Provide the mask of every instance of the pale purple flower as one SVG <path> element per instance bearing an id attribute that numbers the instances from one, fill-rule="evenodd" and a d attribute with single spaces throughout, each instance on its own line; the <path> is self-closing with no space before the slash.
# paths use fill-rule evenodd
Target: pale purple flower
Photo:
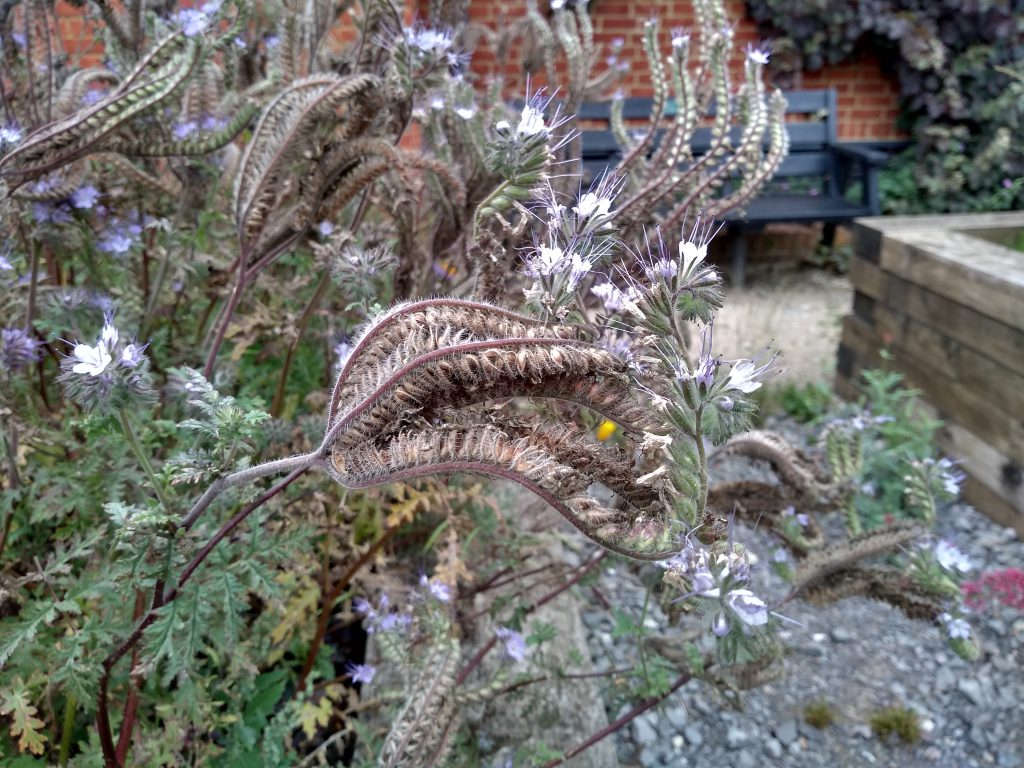
<path id="1" fill-rule="evenodd" d="M 517 663 L 521 663 L 525 659 L 527 650 L 526 642 L 521 634 L 510 628 L 501 626 L 496 629 L 496 635 L 503 643 L 505 656 Z"/>
<path id="2" fill-rule="evenodd" d="M 14 266 L 10 260 L 4 255 L 0 253 L 0 271 L 9 271 L 14 269 Z"/>
<path id="3" fill-rule="evenodd" d="M 90 106 L 95 104 L 101 100 L 108 92 L 102 89 L 93 88 L 86 91 L 81 98 L 81 104 L 85 106 Z"/>
<path id="4" fill-rule="evenodd" d="M 195 120 L 190 120 L 176 123 L 172 128 L 172 134 L 175 139 L 181 141 L 196 135 L 199 126 Z"/>
<path id="5" fill-rule="evenodd" d="M 119 363 L 122 367 L 134 368 L 141 364 L 145 358 L 144 351 L 147 345 L 140 345 L 133 342 L 125 346 L 120 356 Z"/>
<path id="6" fill-rule="evenodd" d="M 972 570 L 973 566 L 969 558 L 958 549 L 950 542 L 946 540 L 939 540 L 934 547 L 934 555 L 936 560 L 940 566 L 949 571 L 958 571 L 962 573 L 966 573 Z"/>
<path id="7" fill-rule="evenodd" d="M 451 601 L 451 592 L 449 587 L 438 579 L 429 579 L 424 573 L 420 578 L 420 585 L 426 589 L 432 597 L 440 602 L 447 603 Z"/>
<path id="8" fill-rule="evenodd" d="M 955 463 L 947 458 L 942 458 L 936 463 L 940 471 L 939 476 L 943 486 L 943 490 L 950 496 L 958 496 L 961 484 L 965 478 L 964 473 L 957 471 Z"/>
<path id="9" fill-rule="evenodd" d="M 280 38 L 276 35 L 267 35 L 264 40 L 266 47 L 271 50 L 277 47 L 280 43 Z"/>
<path id="10" fill-rule="evenodd" d="M 98 189 L 91 185 L 78 188 L 72 193 L 70 200 L 72 206 L 77 209 L 91 209 L 97 202 L 99 195 Z"/>
<path id="11" fill-rule="evenodd" d="M 131 229 L 117 224 L 112 223 L 111 228 L 102 235 L 97 242 L 97 247 L 101 252 L 117 255 L 122 255 L 129 252 L 133 246 L 135 241 L 130 234 Z"/>
<path id="12" fill-rule="evenodd" d="M 624 310 L 638 317 L 642 317 L 642 313 L 636 303 L 636 296 L 632 289 L 628 294 L 610 282 L 592 286 L 591 292 L 602 300 L 606 311 L 610 313 Z"/>
<path id="13" fill-rule="evenodd" d="M 374 666 L 365 664 L 353 664 L 349 663 L 348 668 L 351 682 L 357 684 L 371 684 L 377 671 Z"/>
<path id="14" fill-rule="evenodd" d="M 684 28 L 674 28 L 671 32 L 671 44 L 673 49 L 680 49 L 689 44 L 690 40 L 690 34 L 688 30 Z"/>
<path id="15" fill-rule="evenodd" d="M 335 230 L 333 223 L 327 220 L 323 220 L 318 224 L 316 228 L 319 234 L 323 237 L 329 237 Z"/>
<path id="16" fill-rule="evenodd" d="M 956 617 L 955 619 L 951 614 L 944 612 L 938 617 L 945 627 L 947 634 L 950 639 L 961 639 L 966 640 L 970 638 L 971 634 L 971 628 L 969 623 L 962 618 Z"/>
<path id="17" fill-rule="evenodd" d="M 1004 189 L 1010 189 L 1013 185 L 1013 181 L 1009 178 L 1004 178 L 1002 181 L 1002 185 Z"/>
<path id="18" fill-rule="evenodd" d="M 33 338 L 25 329 L 14 327 L 0 329 L 0 367 L 12 372 L 20 369 L 39 359 L 39 348 L 41 344 Z"/>
<path id="19" fill-rule="evenodd" d="M 722 638 L 729 634 L 731 627 L 731 623 L 723 612 L 719 612 L 714 618 L 711 626 L 713 634 L 717 637 Z"/>
<path id="20" fill-rule="evenodd" d="M 772 561 L 778 563 L 785 563 L 790 561 L 791 557 L 789 553 L 785 548 L 779 547 L 774 550 L 772 554 Z"/>
<path id="21" fill-rule="evenodd" d="M 0 126 L 0 147 L 14 146 L 20 142 L 22 138 L 21 130 L 17 126 L 9 124 L 5 126 Z"/>
<path id="22" fill-rule="evenodd" d="M 728 599 L 728 605 L 740 620 L 748 626 L 761 626 L 766 624 L 768 620 L 768 609 L 766 603 L 747 589 L 737 589 L 730 593 Z"/>
<path id="23" fill-rule="evenodd" d="M 180 9 L 175 17 L 176 23 L 186 37 L 194 37 L 203 33 L 207 28 L 210 23 L 210 19 L 208 15 L 201 10 L 193 9 Z"/>

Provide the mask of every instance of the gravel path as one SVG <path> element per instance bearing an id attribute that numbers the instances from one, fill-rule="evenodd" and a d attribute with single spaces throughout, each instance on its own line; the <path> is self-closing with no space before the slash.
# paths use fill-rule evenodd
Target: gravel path
<path id="1" fill-rule="evenodd" d="M 709 685 L 693 680 L 656 710 L 644 714 L 614 736 L 622 765 L 751 768 L 762 765 L 803 767 L 836 766 L 889 766 L 900 768 L 999 766 L 1009 768 L 1024 765 L 1024 616 L 1002 607 L 971 619 L 982 646 L 981 659 L 969 664 L 952 653 L 935 626 L 910 620 L 889 605 L 858 598 L 821 608 L 797 600 L 786 605 L 783 614 L 805 626 L 786 627 L 781 636 L 790 648 L 783 677 L 761 688 L 743 692 L 741 711 L 722 699 Z M 937 532 L 970 556 L 978 572 L 1024 566 L 1024 545 L 1012 529 L 1000 527 L 967 505 L 957 504 L 944 511 Z M 614 638 L 612 613 L 596 606 L 582 614 L 596 667 L 629 665 L 636 654 L 633 638 Z M 919 713 L 923 736 L 916 745 L 880 741 L 867 725 L 874 710 L 892 705 L 907 706 Z M 639 616 L 645 598 L 642 575 L 624 566 L 603 574 L 598 587 L 611 603 Z M 755 590 L 772 603 L 787 593 L 787 584 L 766 566 L 756 570 Z M 803 722 L 805 705 L 824 700 L 834 709 L 836 722 L 821 731 Z M 670 628 L 659 608 L 653 603 L 645 626 L 652 634 L 679 639 L 681 630 Z M 747 529 L 738 531 L 737 538 L 763 557 L 774 547 L 769 536 Z M 627 712 L 609 703 L 610 719 Z"/>

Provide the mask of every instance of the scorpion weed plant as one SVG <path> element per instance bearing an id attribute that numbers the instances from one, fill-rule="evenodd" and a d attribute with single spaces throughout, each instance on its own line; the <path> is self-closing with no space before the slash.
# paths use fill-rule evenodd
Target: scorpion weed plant
<path id="1" fill-rule="evenodd" d="M 953 468 L 925 455 L 899 478 L 915 519 L 856 526 L 848 511 L 859 464 L 874 449 L 851 428 L 829 431 L 826 466 L 769 433 L 749 430 L 756 394 L 776 358 L 730 359 L 715 347 L 714 319 L 725 298 L 721 275 L 706 257 L 716 217 L 744 204 L 767 181 L 785 152 L 781 97 L 763 87 L 764 51 L 748 51 L 738 88 L 729 81 L 733 38 L 721 0 L 696 2 L 698 35 L 674 32 L 666 54 L 655 22 L 644 27 L 644 47 L 658 106 L 672 93 L 681 107 L 668 126 L 657 115 L 638 139 L 615 118 L 625 158 L 590 189 L 578 188 L 577 106 L 614 84 L 618 65 L 604 65 L 584 4 L 558 5 L 547 18 L 529 1 L 522 18 L 495 30 L 468 26 L 458 3 L 434 2 L 426 22 L 409 28 L 394 2 L 374 0 L 338 20 L 330 3 L 209 3 L 183 9 L 137 0 L 121 5 L 86 0 L 80 7 L 104 54 L 99 63 L 64 49 L 52 5 L 7 3 L 0 11 L 0 232 L 0 467 L 0 753 L 24 762 L 114 768 L 130 765 L 288 766 L 359 760 L 389 766 L 439 765 L 470 740 L 463 714 L 469 704 L 572 679 L 546 657 L 552 631 L 530 620 L 538 609 L 616 558 L 662 563 L 656 593 L 677 620 L 704 627 L 674 660 L 646 655 L 616 677 L 629 681 L 631 720 L 696 676 L 724 689 L 750 688 L 781 673 L 778 608 L 758 595 L 756 559 L 731 536 L 731 523 L 760 518 L 780 542 L 772 562 L 790 575 L 792 596 L 822 602 L 861 593 L 938 625 L 963 656 L 978 652 L 958 599 L 962 561 L 945 544 L 914 548 L 911 566 L 898 568 L 876 557 L 918 540 L 957 480 Z M 468 64 L 471 40 L 503 52 L 527 35 L 552 87 L 567 73 L 557 101 L 535 88 L 512 110 L 498 79 L 475 88 Z M 540 536 L 496 496 L 493 480 L 519 484 L 547 504 L 595 551 L 579 565 L 533 566 Z M 783 480 L 782 486 L 708 482 L 712 450 L 765 458 Z M 573 743 L 529 748 L 555 766 L 608 735 L 610 727 Z M 713 151 L 694 158 L 690 140 L 714 98 Z M 848 536 L 827 541 L 817 515 L 847 514 Z M 488 625 L 472 606 L 478 595 L 491 597 Z M 495 672 L 482 661 L 497 649 L 505 659 Z M 423 144 L 403 141 L 415 123 Z"/>

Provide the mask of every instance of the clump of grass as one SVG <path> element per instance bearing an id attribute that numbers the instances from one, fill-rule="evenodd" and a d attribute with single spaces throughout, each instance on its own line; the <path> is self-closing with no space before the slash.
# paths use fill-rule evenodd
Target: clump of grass
<path id="1" fill-rule="evenodd" d="M 806 704 L 804 711 L 804 718 L 806 723 L 817 729 L 821 730 L 831 725 L 836 721 L 835 712 L 831 705 L 826 701 L 822 699 Z"/>
<path id="2" fill-rule="evenodd" d="M 879 739 L 885 741 L 890 735 L 895 734 L 903 742 L 907 744 L 913 744 L 920 740 L 921 732 L 920 721 L 916 712 L 906 707 L 900 706 L 892 706 L 879 709 L 871 715 L 870 724 L 872 730 Z"/>

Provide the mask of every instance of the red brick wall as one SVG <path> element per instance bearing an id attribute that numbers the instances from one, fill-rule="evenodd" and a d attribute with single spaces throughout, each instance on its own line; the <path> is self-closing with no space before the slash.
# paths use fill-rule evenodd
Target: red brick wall
<path id="1" fill-rule="evenodd" d="M 801 76 L 796 88 L 814 88 L 835 87 L 839 102 L 839 137 L 846 140 L 900 138 L 895 124 L 899 106 L 899 90 L 895 79 L 883 72 L 877 58 L 863 57 L 837 66 Z M 630 64 L 630 70 L 620 80 L 621 87 L 630 95 L 639 96 L 650 95 L 646 63 L 642 48 L 642 32 L 645 20 L 655 15 L 659 18 L 663 50 L 667 53 L 670 46 L 670 30 L 675 27 L 695 28 L 691 2 L 684 0 L 595 0 L 591 11 L 595 32 L 595 40 L 607 50 L 614 38 L 622 38 L 625 44 L 618 58 Z M 725 0 L 730 19 L 737 21 L 735 55 L 732 66 L 735 82 L 742 74 L 742 51 L 746 43 L 760 43 L 755 22 L 745 17 L 745 0 Z M 516 67 L 522 49 L 514 49 L 508 61 L 501 67 L 490 52 L 481 47 L 473 55 L 473 69 L 483 74 L 502 70 L 512 86 L 523 88 L 523 77 Z M 494 27 L 505 13 L 515 18 L 518 5 L 497 0 L 474 0 L 470 5 L 471 20 Z M 538 72 L 535 81 L 542 82 L 544 77 Z M 547 0 L 539 0 L 542 9 Z"/>
<path id="2" fill-rule="evenodd" d="M 894 78 L 883 72 L 877 58 L 862 56 L 843 64 L 800 76 L 797 88 L 835 87 L 839 100 L 839 135 L 841 139 L 888 139 L 902 136 L 895 126 L 899 103 L 898 87 Z M 691 3 L 684 0 L 595 0 L 592 10 L 596 41 L 607 49 L 613 39 L 622 38 L 625 44 L 618 58 L 629 63 L 630 69 L 618 82 L 629 95 L 650 95 L 641 39 L 645 19 L 656 16 L 660 19 L 663 49 L 668 52 L 670 30 L 674 27 L 694 28 L 695 24 Z M 84 21 L 86 11 L 61 2 L 57 5 L 61 31 L 71 51 L 83 55 L 82 66 L 94 65 L 102 58 L 102 49 L 93 43 Z M 511 89 L 524 90 L 524 78 L 518 67 L 522 52 L 521 46 L 516 46 L 506 62 L 500 64 L 482 40 L 471 60 L 474 71 L 483 74 L 504 73 Z M 506 0 L 470 0 L 470 20 L 494 28 L 505 18 L 515 19 L 522 14 L 520 3 Z M 742 70 L 742 49 L 748 42 L 758 44 L 757 26 L 745 16 L 745 0 L 726 0 L 730 19 L 739 20 L 736 31 L 736 55 L 733 62 L 734 77 L 738 79 Z M 344 17 L 336 24 L 335 39 L 344 39 L 347 31 L 354 31 L 351 19 Z M 407 8 L 419 7 L 421 17 L 426 16 L 427 0 L 406 0 Z M 533 82 L 543 84 L 543 76 L 538 73 Z M 548 0 L 538 0 L 540 7 L 545 7 Z"/>

